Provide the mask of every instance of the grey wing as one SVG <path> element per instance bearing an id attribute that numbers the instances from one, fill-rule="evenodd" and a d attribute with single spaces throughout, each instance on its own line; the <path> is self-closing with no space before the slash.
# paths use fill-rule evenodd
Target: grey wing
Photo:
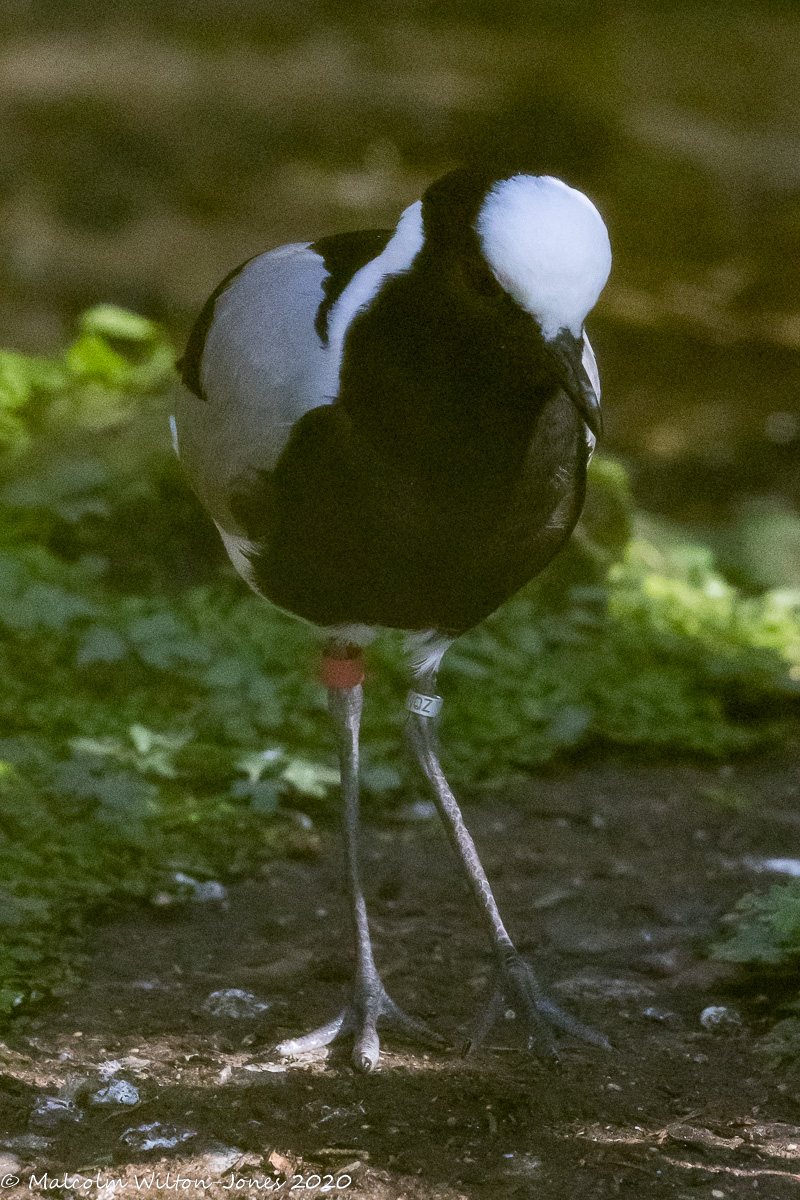
<path id="1" fill-rule="evenodd" d="M 316 332 L 314 322 L 324 295 L 322 285 L 327 273 L 322 257 L 306 244 L 286 245 L 250 260 L 216 299 L 198 367 L 203 399 L 183 388 L 176 407 L 173 429 L 177 453 L 199 497 L 219 527 L 233 559 L 230 541 L 237 543 L 242 533 L 230 508 L 230 500 L 246 480 L 273 469 L 287 443 L 293 426 L 309 410 L 332 401 L 338 388 L 338 366 Z"/>
<path id="2" fill-rule="evenodd" d="M 587 374 L 598 401 L 601 399 L 601 388 L 599 374 L 596 359 L 587 335 L 583 334 L 583 345 L 582 364 Z M 596 445 L 596 438 L 587 425 L 585 429 L 590 461 Z"/>

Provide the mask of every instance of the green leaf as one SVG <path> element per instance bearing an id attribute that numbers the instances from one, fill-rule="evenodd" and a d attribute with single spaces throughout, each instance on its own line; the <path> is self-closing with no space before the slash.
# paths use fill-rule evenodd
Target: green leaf
<path id="1" fill-rule="evenodd" d="M 329 767 L 302 759 L 291 759 L 279 776 L 296 791 L 302 795 L 317 798 L 324 798 L 327 793 L 329 787 L 339 783 L 339 772 Z"/>
<path id="2" fill-rule="evenodd" d="M 155 323 L 133 312 L 111 305 L 98 305 L 84 312 L 80 319 L 80 328 L 85 334 L 117 338 L 135 342 L 151 341 L 159 336 L 159 330 Z"/>
<path id="3" fill-rule="evenodd" d="M 78 338 L 67 351 L 66 360 L 68 367 L 78 376 L 99 380 L 109 386 L 125 387 L 130 380 L 131 367 L 127 360 L 115 350 L 100 336 L 87 333 Z"/>
<path id="4" fill-rule="evenodd" d="M 128 645 L 114 630 L 102 625 L 92 625 L 81 641 L 75 655 L 76 666 L 88 666 L 100 663 L 111 663 L 120 662 L 128 652 Z"/>
<path id="5" fill-rule="evenodd" d="M 244 780 L 238 780 L 232 785 L 231 793 L 235 798 L 249 800 L 251 809 L 255 812 L 264 815 L 272 814 L 277 810 L 280 800 L 280 789 L 275 782 L 263 780 L 256 781 Z"/>

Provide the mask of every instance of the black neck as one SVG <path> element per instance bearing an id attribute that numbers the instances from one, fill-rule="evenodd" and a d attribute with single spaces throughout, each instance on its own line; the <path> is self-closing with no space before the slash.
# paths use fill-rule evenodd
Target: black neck
<path id="1" fill-rule="evenodd" d="M 476 489 L 504 490 L 514 480 L 531 439 L 537 416 L 558 385 L 536 352 L 541 336 L 532 321 L 509 297 L 492 298 L 491 303 L 465 285 L 463 273 L 474 271 L 474 264 L 460 256 L 447 263 L 422 250 L 411 271 L 390 281 L 370 308 L 355 319 L 346 338 L 339 399 L 358 431 L 383 458 L 405 469 L 443 494 L 451 492 L 455 481 Z"/>

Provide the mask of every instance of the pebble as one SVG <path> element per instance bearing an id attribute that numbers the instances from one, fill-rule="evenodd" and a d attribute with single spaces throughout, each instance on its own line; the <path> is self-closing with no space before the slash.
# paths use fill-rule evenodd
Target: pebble
<path id="1" fill-rule="evenodd" d="M 47 1150 L 52 1144 L 52 1139 L 33 1134 L 23 1134 L 4 1139 L 3 1144 L 10 1149 L 23 1151 L 34 1151 L 34 1152 Z"/>
<path id="2" fill-rule="evenodd" d="M 665 1023 L 671 1022 L 677 1020 L 677 1014 L 669 1010 L 650 1005 L 642 1010 L 642 1015 L 649 1020 L 656 1022 Z"/>
<path id="3" fill-rule="evenodd" d="M 190 889 L 192 900 L 199 903 L 214 902 L 225 902 L 228 896 L 227 889 L 217 881 L 199 881 L 181 872 L 175 872 L 173 876 L 174 881 L 180 886 Z"/>
<path id="4" fill-rule="evenodd" d="M 800 859 L 774 857 L 770 858 L 746 857 L 742 861 L 744 866 L 753 871 L 760 872 L 770 872 L 787 875 L 796 878 L 800 877 Z"/>
<path id="5" fill-rule="evenodd" d="M 82 1120 L 83 1114 L 81 1110 L 77 1109 L 71 1100 L 56 1096 L 39 1096 L 29 1116 L 29 1124 L 35 1127 L 51 1129 L 67 1121 L 76 1122 Z"/>
<path id="6" fill-rule="evenodd" d="M 705 1008 L 700 1015 L 700 1023 L 703 1028 L 711 1032 L 720 1033 L 730 1032 L 741 1027 L 742 1023 L 742 1017 L 738 1010 L 731 1006 L 716 1006 L 712 1005 Z"/>
<path id="7" fill-rule="evenodd" d="M 114 1075 L 121 1069 L 122 1065 L 121 1061 L 114 1059 L 102 1061 L 97 1067 L 98 1071 L 103 1079 L 107 1079 Z"/>
<path id="8" fill-rule="evenodd" d="M 213 991 L 207 998 L 203 1005 L 204 1010 L 214 1016 L 239 1019 L 256 1017 L 270 1008 L 270 1003 L 259 1000 L 254 994 L 235 988 Z"/>
<path id="9" fill-rule="evenodd" d="M 93 1104 L 110 1104 L 133 1105 L 138 1103 L 140 1098 L 137 1088 L 123 1079 L 114 1079 L 91 1096 Z"/>
<path id="10" fill-rule="evenodd" d="M 504 1169 L 503 1173 L 507 1175 L 523 1176 L 528 1176 L 540 1172 L 542 1165 L 542 1160 L 531 1154 L 521 1153 L 504 1154 L 504 1157 L 510 1160 Z"/>
<path id="11" fill-rule="evenodd" d="M 199 1177 L 206 1176 L 216 1177 L 230 1171 L 243 1157 L 243 1151 L 236 1147 L 221 1146 L 210 1151 L 201 1157 L 193 1159 L 193 1167 Z"/>
<path id="12" fill-rule="evenodd" d="M 144 1152 L 154 1149 L 171 1149 L 197 1136 L 197 1132 L 193 1130 L 182 1129 L 171 1125 L 164 1125 L 159 1122 L 155 1122 L 126 1130 L 119 1139 L 134 1149 Z"/>
<path id="13" fill-rule="evenodd" d="M 421 799 L 394 810 L 391 814 L 391 819 L 398 823 L 418 823 L 433 820 L 437 815 L 436 805 L 432 801 Z"/>

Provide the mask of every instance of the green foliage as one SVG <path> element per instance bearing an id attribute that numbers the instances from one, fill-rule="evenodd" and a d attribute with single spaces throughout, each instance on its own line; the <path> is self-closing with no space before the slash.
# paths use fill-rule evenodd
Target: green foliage
<path id="1" fill-rule="evenodd" d="M 737 903 L 733 918 L 733 929 L 729 938 L 714 947 L 713 956 L 724 961 L 784 965 L 800 959 L 800 881 L 794 880 L 786 884 L 774 885 L 765 893 L 752 893 L 745 896 Z"/>
<path id="2" fill-rule="evenodd" d="M 774 886 L 764 893 L 748 893 L 739 900 L 729 920 L 731 927 L 729 936 L 712 947 L 712 956 L 718 960 L 795 971 L 800 960 L 800 879 Z M 800 1018 L 791 1016 L 776 1023 L 770 1031 L 758 1040 L 757 1049 L 774 1069 L 800 1065 Z M 800 1011 L 800 995 L 789 1007 Z"/>
<path id="3" fill-rule="evenodd" d="M 769 1066 L 774 1069 L 796 1066 L 800 1060 L 800 1018 L 790 1017 L 777 1022 L 769 1032 L 758 1039 L 755 1048 L 766 1060 Z"/>
<path id="4" fill-rule="evenodd" d="M 173 352 L 156 325 L 105 305 L 85 313 L 74 345 L 58 360 L 0 354 L 0 719 L 0 823 L 3 870 L 0 957 L 5 1011 L 19 1011 L 23 999 L 69 985 L 86 918 L 125 898 L 146 899 L 169 887 L 175 870 L 205 879 L 252 868 L 259 858 L 304 836 L 284 815 L 292 807 L 324 815 L 335 810 L 335 760 L 322 689 L 312 678 L 317 646 L 309 630 L 252 596 L 225 564 L 204 518 L 173 464 L 166 425 Z M 585 517 L 570 547 L 544 577 L 454 646 L 444 661 L 444 743 L 451 774 L 462 783 L 535 766 L 594 745 L 717 756 L 755 748 L 780 735 L 800 677 L 800 596 L 787 592 L 743 598 L 716 573 L 708 552 L 682 543 L 634 514 L 625 473 L 618 464 L 601 458 L 593 464 Z M 373 648 L 364 724 L 364 782 L 369 804 L 391 805 L 419 783 L 406 762 L 401 733 L 405 679 L 397 635 L 387 635 Z"/>

